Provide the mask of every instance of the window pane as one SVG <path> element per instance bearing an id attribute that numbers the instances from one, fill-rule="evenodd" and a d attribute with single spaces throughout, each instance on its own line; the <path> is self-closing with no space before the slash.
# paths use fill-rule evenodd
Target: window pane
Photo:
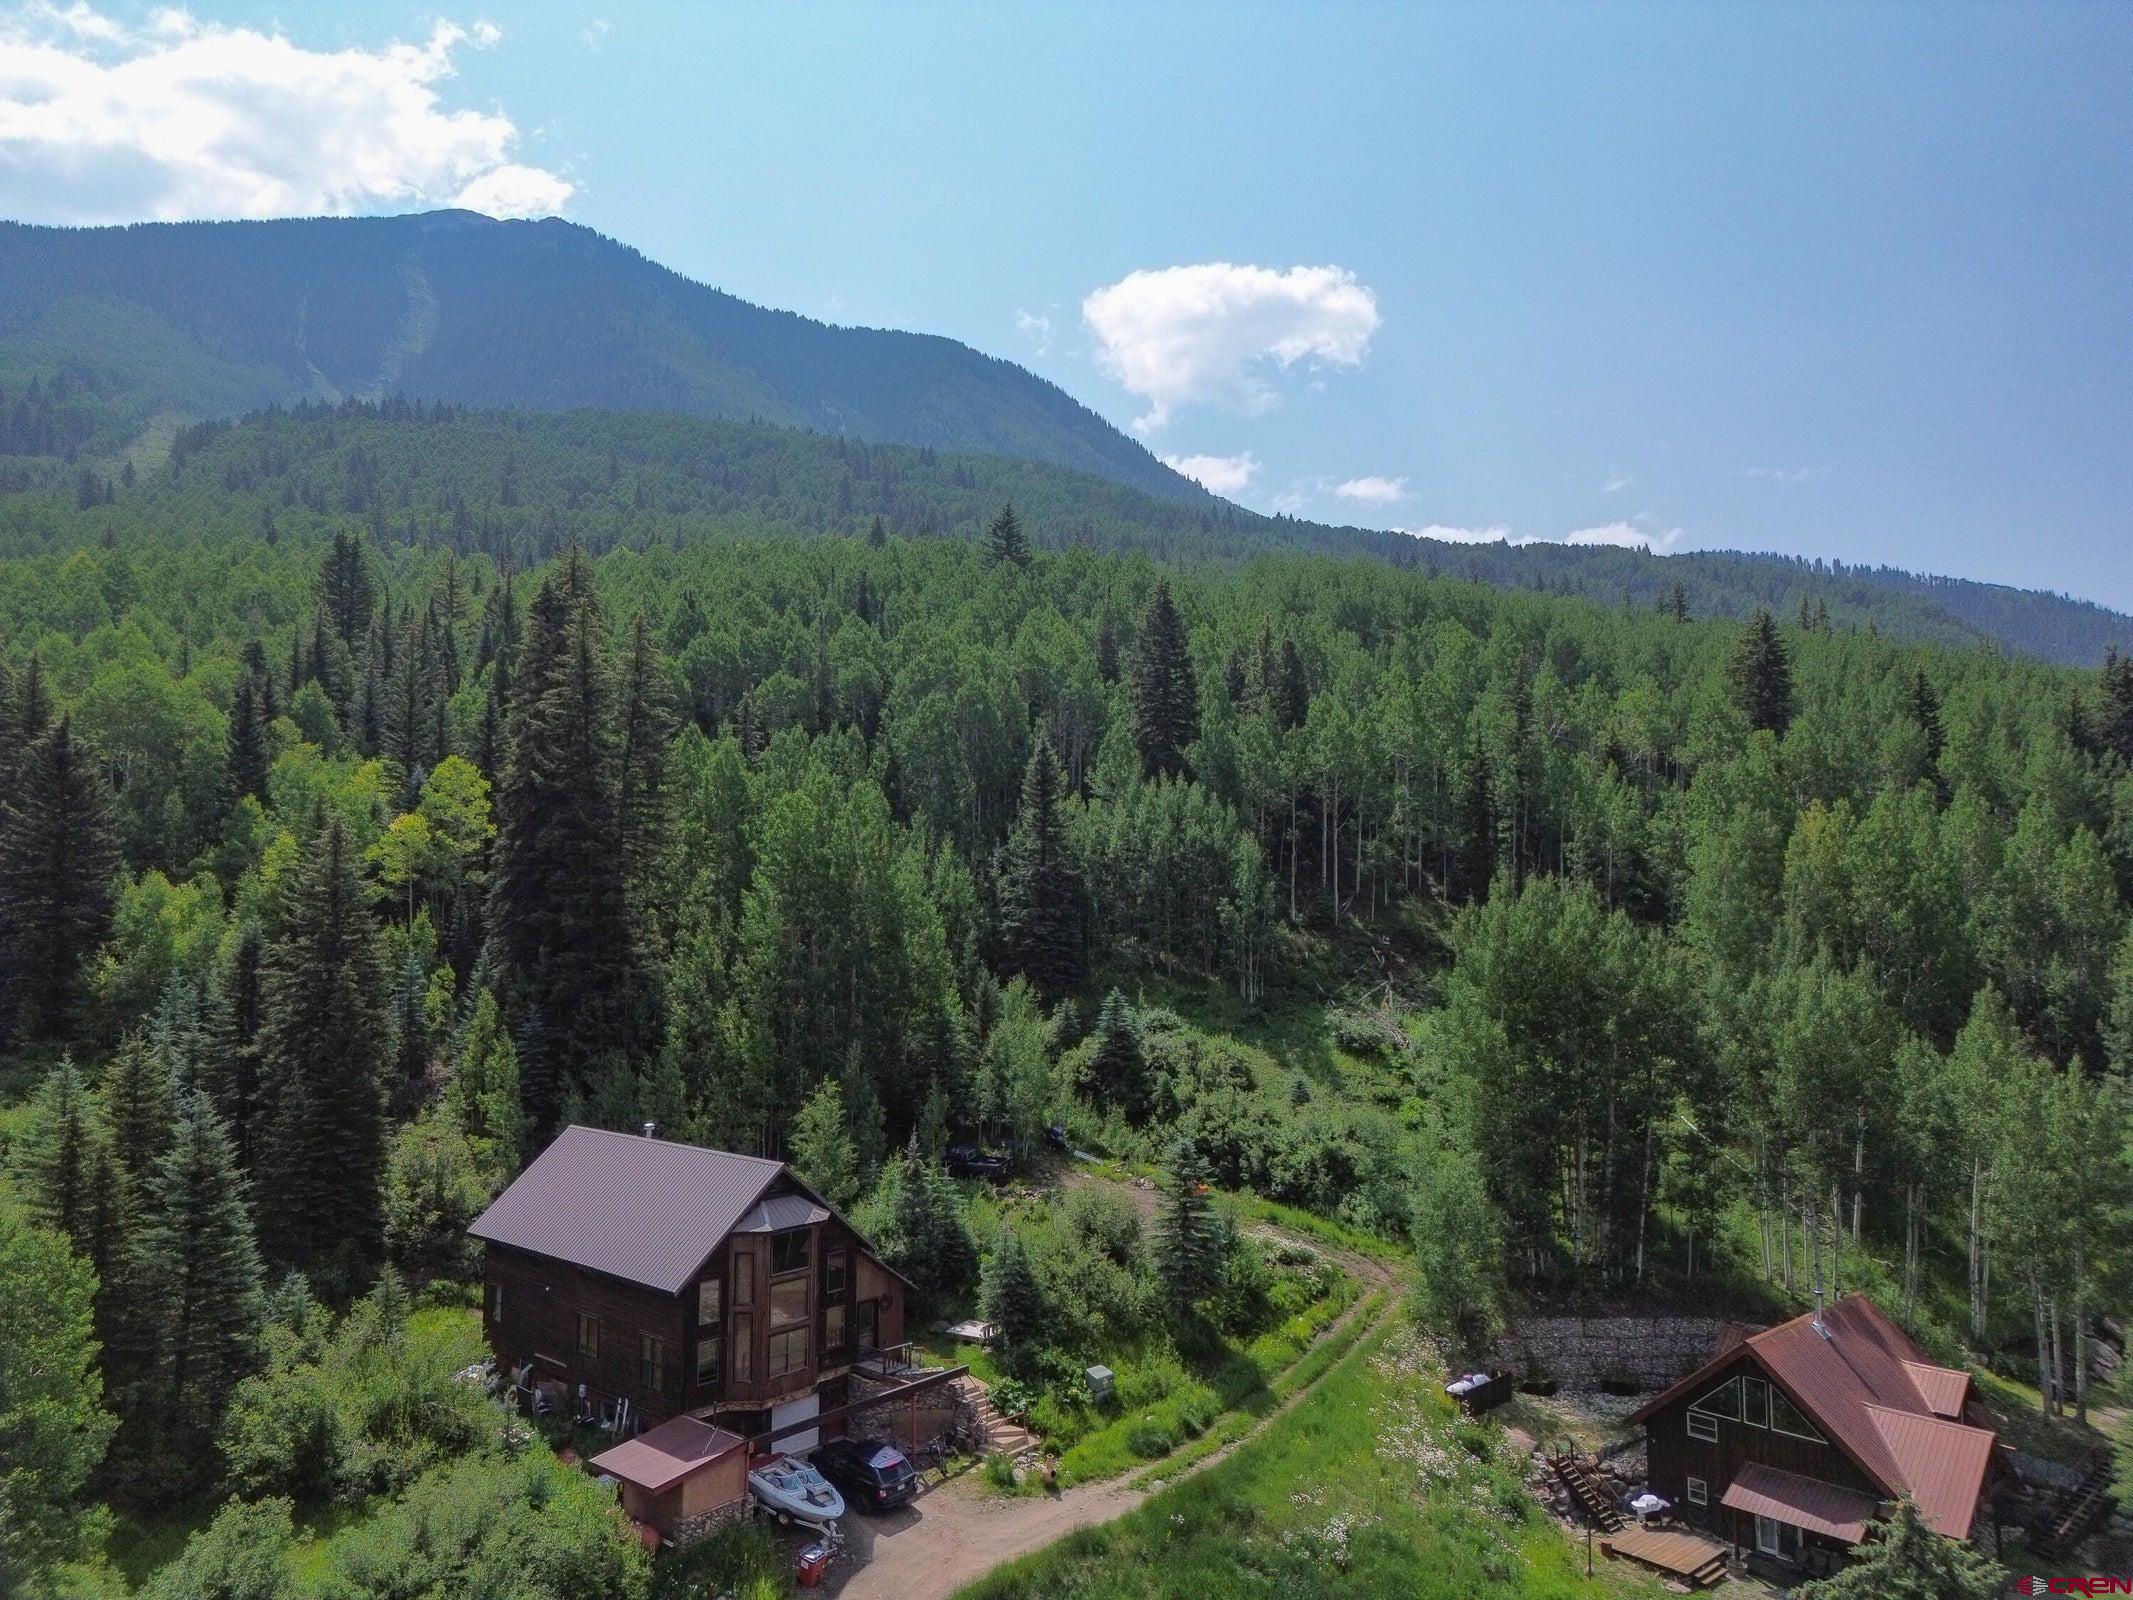
<path id="1" fill-rule="evenodd" d="M 752 1252 L 741 1251 L 735 1253 L 732 1258 L 733 1305 L 737 1308 L 751 1306 L 753 1302 L 754 1276 Z"/>
<path id="2" fill-rule="evenodd" d="M 732 1377 L 738 1381 L 748 1381 L 752 1374 L 752 1318 L 746 1314 L 736 1314 L 733 1321 Z"/>
<path id="3" fill-rule="evenodd" d="M 772 1272 L 779 1273 L 800 1270 L 809 1263 L 809 1235 L 805 1229 L 774 1235 L 772 1242 Z"/>
<path id="4" fill-rule="evenodd" d="M 1709 1415 L 1692 1409 L 1686 1413 L 1686 1428 L 1690 1437 L 1705 1441 L 1713 1441 L 1717 1438 L 1718 1426 L 1717 1419 Z"/>
<path id="5" fill-rule="evenodd" d="M 698 1321 L 700 1327 L 717 1327 L 722 1320 L 722 1282 L 715 1273 L 700 1282 L 698 1293 Z"/>
<path id="6" fill-rule="evenodd" d="M 721 1338 L 715 1336 L 699 1339 L 697 1346 L 696 1381 L 700 1384 L 715 1384 L 719 1378 L 723 1351 Z"/>
<path id="7" fill-rule="evenodd" d="M 774 1279 L 771 1285 L 771 1325 L 774 1329 L 804 1322 L 809 1314 L 809 1283 L 805 1275 L 782 1279 Z"/>
<path id="8" fill-rule="evenodd" d="M 578 1347 L 580 1354 L 589 1357 L 597 1357 L 599 1325 L 596 1318 L 586 1313 L 579 1313 L 577 1317 Z"/>
<path id="9" fill-rule="evenodd" d="M 809 1362 L 809 1329 L 801 1327 L 772 1335 L 769 1348 L 768 1376 L 777 1377 L 805 1369 Z"/>
<path id="10" fill-rule="evenodd" d="M 1773 1387 L 1770 1398 L 1772 1413 L 1772 1426 L 1779 1431 L 1816 1442 L 1826 1442 L 1805 1416 L 1784 1394 Z"/>
<path id="11" fill-rule="evenodd" d="M 824 1340 L 826 1349 L 840 1349 L 846 1344 L 846 1306 L 839 1304 L 828 1308 L 824 1317 Z"/>
<path id="12" fill-rule="evenodd" d="M 848 1280 L 848 1252 L 841 1249 L 828 1253 L 825 1283 L 826 1291 L 832 1295 L 840 1293 L 845 1287 Z"/>
<path id="13" fill-rule="evenodd" d="M 1740 1380 L 1735 1378 L 1692 1403 L 1693 1409 L 1721 1417 L 1737 1419 L 1741 1416 Z"/>
<path id="14" fill-rule="evenodd" d="M 1744 1410 L 1743 1418 L 1748 1424 L 1759 1427 L 1768 1427 L 1768 1408 L 1769 1386 L 1764 1379 L 1753 1377 L 1743 1379 Z"/>

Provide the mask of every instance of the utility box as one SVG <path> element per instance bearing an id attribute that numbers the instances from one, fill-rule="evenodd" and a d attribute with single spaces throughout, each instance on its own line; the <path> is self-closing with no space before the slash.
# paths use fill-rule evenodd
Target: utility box
<path id="1" fill-rule="evenodd" d="M 1095 1365 L 1085 1369 L 1085 1376 L 1091 1400 L 1099 1405 L 1110 1402 L 1114 1398 L 1115 1386 L 1115 1374 L 1107 1366 Z"/>

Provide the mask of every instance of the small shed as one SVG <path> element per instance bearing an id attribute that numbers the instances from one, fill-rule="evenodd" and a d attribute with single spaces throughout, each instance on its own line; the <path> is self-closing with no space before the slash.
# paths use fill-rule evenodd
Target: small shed
<path id="1" fill-rule="evenodd" d="M 1085 1369 L 1085 1379 L 1091 1400 L 1100 1406 L 1111 1401 L 1115 1393 L 1115 1373 L 1105 1365 L 1093 1365 Z"/>
<path id="2" fill-rule="evenodd" d="M 685 1543 L 723 1524 L 744 1509 L 749 1496 L 745 1439 L 687 1415 L 678 1416 L 593 1458 L 590 1467 L 619 1481 L 623 1508 L 633 1518 L 657 1530 L 668 1542 Z"/>

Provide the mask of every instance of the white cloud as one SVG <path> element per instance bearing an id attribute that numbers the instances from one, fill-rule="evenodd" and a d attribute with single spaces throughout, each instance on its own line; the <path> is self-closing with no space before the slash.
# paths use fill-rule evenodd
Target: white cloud
<path id="1" fill-rule="evenodd" d="M 589 20 L 580 30 L 580 39 L 589 48 L 598 48 L 612 28 L 610 22 L 603 18 L 596 17 Z"/>
<path id="2" fill-rule="evenodd" d="M 1508 528 L 1502 525 L 1473 528 L 1433 524 L 1425 527 L 1393 530 L 1408 533 L 1415 537 L 1453 543 L 1472 544 L 1523 542 L 1511 540 Z"/>
<path id="3" fill-rule="evenodd" d="M 1042 356 L 1049 352 L 1054 334 L 1054 325 L 1049 314 L 1017 308 L 1015 315 L 1015 324 L 1018 331 L 1031 340 L 1036 355 Z"/>
<path id="4" fill-rule="evenodd" d="M 1260 470 L 1260 463 L 1249 451 L 1231 456 L 1207 455 L 1162 455 L 1160 459 L 1175 471 L 1217 494 L 1234 495 L 1246 489 Z"/>
<path id="5" fill-rule="evenodd" d="M 1813 465 L 1805 465 L 1795 468 L 1749 467 L 1744 475 L 1751 480 L 1770 481 L 1788 485 L 1800 483 L 1821 475 L 1825 468 Z"/>
<path id="6" fill-rule="evenodd" d="M 1181 406 L 1206 403 L 1256 415 L 1280 403 L 1267 375 L 1302 363 L 1351 367 L 1361 364 L 1381 320 L 1374 293 L 1348 270 L 1335 266 L 1296 266 L 1283 270 L 1226 262 L 1137 271 L 1086 296 L 1081 313 L 1096 338 L 1099 367 L 1149 406 L 1134 426 L 1141 431 L 1160 429 Z"/>
<path id="7" fill-rule="evenodd" d="M 0 211 L 27 220 L 68 223 L 332 214 L 453 204 L 508 217 L 561 211 L 574 187 L 556 173 L 512 159 L 519 129 L 503 112 L 448 108 L 439 96 L 460 47 L 489 48 L 503 37 L 496 24 L 437 22 L 425 41 L 323 50 L 305 48 L 284 34 L 200 20 L 182 9 L 159 9 L 141 28 L 128 27 L 79 1 L 64 8 L 43 0 L 0 19 Z"/>
<path id="8" fill-rule="evenodd" d="M 1634 483 L 1633 477 L 1620 469 L 1611 467 L 1600 491 L 1603 495 L 1611 495 Z"/>
<path id="9" fill-rule="evenodd" d="M 1332 492 L 1335 496 L 1347 500 L 1375 506 L 1391 505 L 1407 497 L 1407 479 L 1373 475 L 1352 478 L 1334 485 Z"/>
<path id="10" fill-rule="evenodd" d="M 1569 545 L 1606 546 L 1622 548 L 1645 549 L 1661 554 L 1683 538 L 1683 529 L 1676 528 L 1657 534 L 1649 533 L 1630 522 L 1619 521 L 1575 530 L 1559 541 Z M 1545 542 L 1534 540 L 1522 542 Z"/>

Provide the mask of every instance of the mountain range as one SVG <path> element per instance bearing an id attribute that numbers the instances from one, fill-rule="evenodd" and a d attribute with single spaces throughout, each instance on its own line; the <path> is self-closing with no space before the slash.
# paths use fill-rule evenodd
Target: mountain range
<path id="1" fill-rule="evenodd" d="M 561 219 L 511 223 L 449 210 L 410 216 L 57 229 L 0 222 L 0 492 L 71 484 L 55 463 L 115 471 L 122 456 L 155 467 L 182 438 L 224 460 L 217 482 L 258 481 L 243 440 L 272 438 L 278 474 L 305 476 L 304 498 L 348 499 L 339 449 L 354 426 L 389 454 L 418 418 L 400 400 L 457 408 L 438 470 L 461 504 L 495 499 L 500 458 L 523 478 L 555 477 L 554 506 L 587 504 L 586 486 L 630 462 L 654 505 L 764 531 L 853 531 L 851 519 L 882 515 L 901 531 L 973 536 L 1002 497 L 1039 511 L 1054 543 L 1136 544 L 1174 559 L 1297 550 L 1379 558 L 1612 603 L 1652 604 L 1678 584 L 1696 615 L 1741 615 L 1763 604 L 1789 616 L 1803 600 L 1826 607 L 1833 622 L 1952 644 L 1989 643 L 2077 666 L 2133 643 L 2133 618 L 2061 595 L 1887 569 L 1711 549 L 1667 557 L 1596 547 L 1443 544 L 1394 532 L 1263 516 L 1209 494 L 1049 381 L 943 337 L 835 326 L 754 305 L 678 275 L 623 245 Z M 291 406 L 301 414 L 264 418 L 219 444 L 189 424 Z M 38 543 L 24 519 L 0 517 L 0 538 L 17 550 Z M 499 415 L 569 412 L 568 424 Z M 442 438 L 422 424 L 426 453 Z"/>

